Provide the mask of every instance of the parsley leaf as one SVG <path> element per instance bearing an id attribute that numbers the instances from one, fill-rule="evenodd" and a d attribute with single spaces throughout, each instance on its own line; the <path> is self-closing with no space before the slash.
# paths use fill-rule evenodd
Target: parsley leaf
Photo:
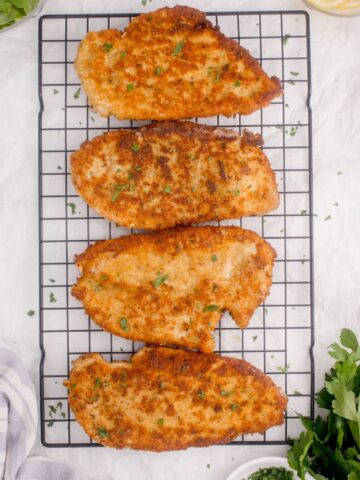
<path id="1" fill-rule="evenodd" d="M 178 56 L 176 55 L 180 54 L 183 49 L 185 45 L 184 41 L 179 41 L 175 46 L 172 52 L 173 57 L 174 56 Z"/>
<path id="2" fill-rule="evenodd" d="M 128 332 L 128 321 L 127 319 L 123 317 L 120 321 L 120 325 L 123 331 Z"/>
<path id="3" fill-rule="evenodd" d="M 157 288 L 164 283 L 165 283 L 168 278 L 168 275 L 166 274 L 159 274 L 157 278 L 153 281 L 153 285 L 156 289 Z"/>
<path id="4" fill-rule="evenodd" d="M 80 97 L 80 93 L 81 91 L 80 86 L 74 94 L 73 97 L 74 99 L 78 99 Z"/>
<path id="5" fill-rule="evenodd" d="M 131 148 L 134 152 L 138 152 L 141 148 L 141 146 L 139 144 L 135 143 L 131 145 Z"/>
<path id="6" fill-rule="evenodd" d="M 165 186 L 163 191 L 166 193 L 171 193 L 171 187 L 168 185 Z"/>
<path id="7" fill-rule="evenodd" d="M 67 206 L 69 206 L 71 210 L 71 214 L 74 215 L 76 212 L 76 204 L 72 202 L 68 203 L 67 202 Z"/>
<path id="8" fill-rule="evenodd" d="M 28 316 L 33 317 L 35 313 L 35 311 L 33 310 L 29 310 L 27 313 Z"/>
<path id="9" fill-rule="evenodd" d="M 211 312 L 220 311 L 220 307 L 217 305 L 208 305 L 203 308 L 203 312 Z"/>
<path id="10" fill-rule="evenodd" d="M 134 90 L 135 89 L 135 85 L 131 83 L 126 85 L 127 91 L 129 91 L 129 92 Z"/>
<path id="11" fill-rule="evenodd" d="M 103 47 L 106 52 L 110 52 L 112 50 L 113 46 L 112 44 L 106 43 L 103 46 Z"/>
<path id="12" fill-rule="evenodd" d="M 236 87 L 239 87 L 241 84 L 242 83 L 238 80 L 236 80 L 233 85 Z"/>

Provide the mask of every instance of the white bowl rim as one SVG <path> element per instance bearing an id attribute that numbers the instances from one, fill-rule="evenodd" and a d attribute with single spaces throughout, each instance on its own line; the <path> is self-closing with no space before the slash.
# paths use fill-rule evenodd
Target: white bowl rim
<path id="1" fill-rule="evenodd" d="M 289 467 L 287 459 L 288 458 L 282 457 L 271 456 L 273 457 L 263 457 L 257 458 L 243 464 L 232 472 L 225 480 L 241 480 L 254 473 L 260 468 L 281 467 L 286 469 L 294 473 L 295 479 L 299 478 L 294 470 Z M 243 474 L 243 477 L 239 476 Z"/>

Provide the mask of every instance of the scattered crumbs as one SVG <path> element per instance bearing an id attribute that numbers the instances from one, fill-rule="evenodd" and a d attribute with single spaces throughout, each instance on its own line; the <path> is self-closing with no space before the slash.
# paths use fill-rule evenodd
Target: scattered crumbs
<path id="1" fill-rule="evenodd" d="M 287 373 L 290 367 L 290 364 L 288 364 L 284 367 L 277 367 L 277 370 L 282 373 Z"/>
<path id="2" fill-rule="evenodd" d="M 304 210 L 301 210 L 300 214 L 303 215 L 307 214 L 307 210 L 303 209 Z"/>
<path id="3" fill-rule="evenodd" d="M 343 171 L 339 171 L 338 170 L 337 175 L 342 175 L 343 173 Z"/>
<path id="4" fill-rule="evenodd" d="M 74 99 L 78 99 L 80 96 L 80 86 L 74 94 L 73 97 Z"/>
<path id="5" fill-rule="evenodd" d="M 291 79 L 286 81 L 288 82 L 286 83 L 292 84 L 290 85 L 295 85 L 295 81 Z"/>
<path id="6" fill-rule="evenodd" d="M 293 76 L 298 76 L 299 74 L 299 72 L 291 71 L 290 70 L 290 74 Z"/>
<path id="7" fill-rule="evenodd" d="M 165 186 L 163 191 L 166 193 L 171 193 L 171 187 L 168 185 Z"/>
<path id="8" fill-rule="evenodd" d="M 90 118 L 94 124 L 95 121 L 95 118 L 92 116 L 90 116 Z"/>
<path id="9" fill-rule="evenodd" d="M 33 317 L 35 313 L 35 311 L 33 310 L 29 310 L 27 313 L 28 316 Z"/>
<path id="10" fill-rule="evenodd" d="M 135 88 L 134 84 L 130 83 L 132 84 L 128 84 L 126 85 L 127 91 L 131 91 L 135 89 Z"/>
<path id="11" fill-rule="evenodd" d="M 331 205 L 338 207 L 339 204 L 340 203 L 336 202 Z"/>
<path id="12" fill-rule="evenodd" d="M 62 170 L 62 168 L 59 164 L 57 167 L 57 170 Z"/>
<path id="13" fill-rule="evenodd" d="M 212 262 L 217 262 L 218 258 L 216 254 L 213 254 L 211 257 Z"/>
<path id="14" fill-rule="evenodd" d="M 257 339 L 259 337 L 256 335 L 255 334 L 252 338 L 254 343 Z"/>
<path id="15" fill-rule="evenodd" d="M 57 301 L 57 300 L 53 292 L 50 292 L 49 296 L 50 302 L 51 303 L 56 303 Z"/>
<path id="16" fill-rule="evenodd" d="M 71 213 L 73 216 L 76 212 L 76 204 L 72 202 L 66 204 L 68 205 L 66 206 L 70 207 L 71 211 Z"/>
<path id="17" fill-rule="evenodd" d="M 51 283 L 55 283 L 55 279 L 51 278 L 49 278 L 49 280 Z"/>
<path id="18" fill-rule="evenodd" d="M 55 95 L 59 93 L 60 92 L 56 89 L 53 89 L 53 94 Z"/>
<path id="19" fill-rule="evenodd" d="M 175 46 L 172 53 L 173 56 L 177 56 L 181 52 L 184 47 L 185 44 L 184 41 L 179 41 Z"/>
<path id="20" fill-rule="evenodd" d="M 153 285 L 156 289 L 157 288 L 164 283 L 165 283 L 168 278 L 168 275 L 166 274 L 158 274 L 158 277 L 153 281 Z"/>
<path id="21" fill-rule="evenodd" d="M 294 390 L 293 394 L 298 396 L 302 396 L 302 393 L 297 390 Z"/>
<path id="22" fill-rule="evenodd" d="M 210 468 L 210 464 L 208 464 L 206 465 L 209 470 Z"/>
<path id="23" fill-rule="evenodd" d="M 332 218 L 331 215 L 327 215 L 324 219 L 324 221 L 326 221 Z"/>
<path id="24" fill-rule="evenodd" d="M 288 41 L 288 39 L 289 39 L 291 35 L 289 34 L 285 34 L 282 40 L 283 45 L 286 45 Z"/>

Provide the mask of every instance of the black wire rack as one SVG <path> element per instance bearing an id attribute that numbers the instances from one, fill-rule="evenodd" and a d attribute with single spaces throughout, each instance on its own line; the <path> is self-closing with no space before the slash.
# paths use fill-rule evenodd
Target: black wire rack
<path id="1" fill-rule="evenodd" d="M 270 429 L 265 434 L 241 436 L 231 444 L 284 444 L 301 429 L 296 411 L 313 417 L 314 365 L 312 350 L 314 341 L 313 298 L 312 189 L 312 149 L 310 100 L 311 86 L 309 20 L 307 13 L 302 11 L 267 11 L 263 12 L 208 12 L 208 17 L 223 33 L 237 41 L 259 60 L 265 71 L 281 78 L 285 96 L 272 102 L 270 106 L 249 116 L 201 118 L 202 123 L 240 130 L 245 127 L 264 136 L 264 148 L 276 173 L 281 200 L 278 210 L 262 217 L 253 217 L 217 222 L 221 225 L 235 225 L 254 230 L 268 240 L 278 252 L 271 294 L 257 310 L 248 328 L 240 330 L 226 313 L 216 330 L 216 351 L 223 355 L 245 358 L 273 378 L 289 397 L 289 405 L 284 425 Z M 87 32 L 107 28 L 124 28 L 136 14 L 105 15 L 44 15 L 39 22 L 39 189 L 40 284 L 40 345 L 42 353 L 40 368 L 41 434 L 42 444 L 49 447 L 96 446 L 76 422 L 67 402 L 67 391 L 63 385 L 73 361 L 82 353 L 99 352 L 108 360 L 126 359 L 142 346 L 103 331 L 85 315 L 81 305 L 71 296 L 70 289 L 77 275 L 73 257 L 94 241 L 137 232 L 116 226 L 100 217 L 75 194 L 69 173 L 69 156 L 81 143 L 105 131 L 117 128 L 133 128 L 146 123 L 102 118 L 89 108 L 72 65 L 79 43 Z"/>

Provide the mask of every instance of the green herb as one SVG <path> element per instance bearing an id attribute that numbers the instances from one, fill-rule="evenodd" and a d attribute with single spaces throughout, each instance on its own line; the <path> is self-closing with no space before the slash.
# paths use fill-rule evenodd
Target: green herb
<path id="1" fill-rule="evenodd" d="M 295 127 L 296 126 L 292 126 L 290 132 L 290 136 L 295 136 L 297 132 L 298 128 L 297 126 Z"/>
<path id="2" fill-rule="evenodd" d="M 67 203 L 67 206 L 69 206 L 71 210 L 71 214 L 74 215 L 76 212 L 76 204 L 72 202 L 71 203 Z"/>
<path id="3" fill-rule="evenodd" d="M 213 305 L 208 305 L 203 308 L 203 312 L 213 312 L 220 311 L 220 307 L 217 305 L 215 305 L 211 304 Z"/>
<path id="4" fill-rule="evenodd" d="M 300 396 L 302 396 L 302 393 L 297 390 L 294 390 L 293 395 Z"/>
<path id="5" fill-rule="evenodd" d="M 53 94 L 55 95 L 59 93 L 60 92 L 56 89 L 53 89 Z"/>
<path id="6" fill-rule="evenodd" d="M 129 84 L 127 84 L 126 87 L 128 91 L 133 91 L 135 89 L 135 85 L 131 83 Z"/>
<path id="7" fill-rule="evenodd" d="M 160 382 L 159 384 L 160 388 L 165 388 L 165 382 Z"/>
<path id="8" fill-rule="evenodd" d="M 171 193 L 171 187 L 168 185 L 165 186 L 163 191 L 166 193 Z"/>
<path id="9" fill-rule="evenodd" d="M 288 105 L 286 102 L 285 107 L 289 108 L 289 103 Z"/>
<path id="10" fill-rule="evenodd" d="M 11 25 L 17 21 L 25 16 L 33 10 L 39 2 L 39 0 L 0 0 L 0 29 L 4 28 Z"/>
<path id="11" fill-rule="evenodd" d="M 33 317 L 35 313 L 35 311 L 33 310 L 29 310 L 27 313 L 28 316 Z"/>
<path id="12" fill-rule="evenodd" d="M 282 40 L 283 45 L 286 45 L 288 41 L 289 37 L 290 39 L 290 34 L 285 34 Z"/>
<path id="13" fill-rule="evenodd" d="M 51 283 L 55 283 L 55 279 L 49 278 L 49 280 Z"/>
<path id="14" fill-rule="evenodd" d="M 50 299 L 50 303 L 56 303 L 57 301 L 53 292 L 50 292 L 49 299 Z"/>
<path id="15" fill-rule="evenodd" d="M 221 396 L 226 397 L 230 395 L 232 393 L 229 391 L 221 390 L 220 393 Z"/>
<path id="16" fill-rule="evenodd" d="M 324 220 L 325 221 L 329 220 L 330 218 L 331 220 L 331 215 L 329 215 L 325 217 Z"/>
<path id="17" fill-rule="evenodd" d="M 57 168 L 59 170 L 61 170 L 62 169 L 60 165 L 58 165 Z"/>
<path id="18" fill-rule="evenodd" d="M 255 334 L 252 338 L 254 343 L 257 339 L 259 337 L 256 335 Z"/>
<path id="19" fill-rule="evenodd" d="M 131 185 L 129 184 L 120 184 L 114 186 L 114 192 L 112 193 L 111 200 L 112 202 L 116 201 L 122 191 L 129 190 L 131 189 Z"/>
<path id="20" fill-rule="evenodd" d="M 208 160 L 210 161 L 214 160 L 214 157 L 212 156 L 208 156 Z"/>
<path id="21" fill-rule="evenodd" d="M 238 196 L 240 194 L 240 190 L 236 189 L 234 190 L 231 191 L 231 192 L 234 196 Z"/>
<path id="22" fill-rule="evenodd" d="M 212 262 L 217 262 L 218 258 L 216 254 L 213 254 L 211 257 Z"/>
<path id="23" fill-rule="evenodd" d="M 344 173 L 342 171 L 338 171 L 337 174 L 337 175 L 341 175 Z"/>
<path id="24" fill-rule="evenodd" d="M 120 53 L 120 57 L 121 59 L 125 59 L 126 58 L 127 52 L 125 51 L 121 51 Z"/>
<path id="25" fill-rule="evenodd" d="M 95 388 L 99 388 L 103 386 L 103 383 L 101 379 L 100 378 L 96 378 L 95 381 Z"/>
<path id="26" fill-rule="evenodd" d="M 74 99 L 78 99 L 80 96 L 80 86 L 74 94 L 73 97 Z"/>
<path id="27" fill-rule="evenodd" d="M 153 0 L 141 0 L 141 4 L 144 6 L 148 5 L 147 4 L 148 1 L 149 3 Z"/>
<path id="28" fill-rule="evenodd" d="M 156 66 L 155 70 L 154 71 L 155 74 L 157 75 L 161 75 L 162 71 L 161 67 L 160 66 Z"/>
<path id="29" fill-rule="evenodd" d="M 142 170 L 142 167 L 138 165 L 136 167 L 135 165 L 135 170 L 140 171 Z"/>
<path id="30" fill-rule="evenodd" d="M 299 72 L 291 71 L 290 70 L 290 74 L 293 76 L 298 76 L 299 74 Z"/>
<path id="31" fill-rule="evenodd" d="M 102 438 L 107 438 L 108 436 L 108 431 L 104 428 L 98 428 L 97 432 L 100 437 L 100 438 L 104 439 Z"/>
<path id="32" fill-rule="evenodd" d="M 200 399 L 204 399 L 206 395 L 205 391 L 201 390 L 200 389 L 197 395 Z"/>
<path id="33" fill-rule="evenodd" d="M 260 469 L 253 473 L 244 480 L 294 480 L 293 472 L 281 467 L 272 467 L 268 468 L 264 468 Z"/>
<path id="34" fill-rule="evenodd" d="M 128 332 L 128 323 L 127 319 L 123 317 L 122 319 L 121 317 L 120 324 L 121 328 L 126 332 Z"/>
<path id="35" fill-rule="evenodd" d="M 238 80 L 236 80 L 233 85 L 236 87 L 239 87 L 241 84 L 242 83 Z"/>
<path id="36" fill-rule="evenodd" d="M 168 275 L 166 274 L 159 274 L 157 278 L 153 281 L 153 285 L 156 289 L 157 288 L 164 283 L 165 283 L 168 278 Z"/>
<path id="37" fill-rule="evenodd" d="M 277 367 L 277 370 L 282 373 L 287 373 L 290 367 L 290 364 L 288 364 L 284 367 Z"/>
<path id="38" fill-rule="evenodd" d="M 54 420 L 50 420 L 52 421 L 47 422 L 47 426 L 50 427 L 52 427 L 54 424 Z"/>
<path id="39" fill-rule="evenodd" d="M 287 84 L 288 83 L 292 85 L 296 85 L 295 84 L 294 80 L 290 79 L 292 80 L 287 80 Z"/>
<path id="40" fill-rule="evenodd" d="M 299 476 L 303 480 L 308 472 L 314 479 L 358 480 L 360 470 L 360 407 L 359 403 L 360 393 L 360 348 L 357 336 L 350 330 L 345 328 L 341 331 L 340 344 L 334 342 L 329 348 L 329 355 L 336 361 L 333 367 L 325 376 L 325 386 L 316 396 L 317 405 L 321 408 L 327 410 L 327 415 L 323 417 L 319 416 L 313 420 L 300 416 L 303 425 L 306 429 L 294 443 L 288 454 L 289 465 L 297 471 Z"/>
<path id="41" fill-rule="evenodd" d="M 129 173 L 128 176 L 128 180 L 129 180 L 133 179 L 134 175 L 134 173 Z"/>
<path id="42" fill-rule="evenodd" d="M 131 148 L 134 152 L 138 152 L 141 148 L 141 146 L 139 144 L 135 143 L 131 145 Z"/>
<path id="43" fill-rule="evenodd" d="M 307 210 L 303 209 L 304 210 L 301 210 L 300 214 L 303 215 L 307 214 Z"/>
<path id="44" fill-rule="evenodd" d="M 157 423 L 160 427 L 161 426 L 164 424 L 164 419 L 163 418 L 159 418 L 158 420 L 157 418 Z"/>
<path id="45" fill-rule="evenodd" d="M 232 411 L 236 411 L 238 407 L 238 404 L 236 403 L 232 403 L 230 407 Z"/>
<path id="46" fill-rule="evenodd" d="M 106 52 L 110 52 L 112 50 L 113 46 L 112 44 L 106 43 L 103 46 L 103 47 Z"/>
<path id="47" fill-rule="evenodd" d="M 206 465 L 208 469 L 210 468 L 210 464 L 208 464 Z"/>
<path id="48" fill-rule="evenodd" d="M 172 53 L 173 56 L 177 56 L 183 49 L 185 44 L 184 41 L 179 41 L 175 46 Z"/>
<path id="49" fill-rule="evenodd" d="M 90 118 L 94 124 L 95 121 L 95 118 L 92 116 L 90 116 Z"/>

